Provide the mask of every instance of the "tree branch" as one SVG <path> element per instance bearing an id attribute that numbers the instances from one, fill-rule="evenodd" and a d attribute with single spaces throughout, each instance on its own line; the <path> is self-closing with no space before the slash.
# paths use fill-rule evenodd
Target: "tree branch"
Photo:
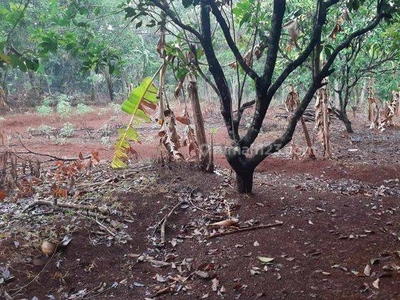
<path id="1" fill-rule="evenodd" d="M 213 47 L 211 31 L 210 17 L 210 13 L 208 5 L 209 1 L 207 0 L 203 0 L 201 3 L 201 21 L 202 37 L 201 42 L 206 57 L 209 65 L 209 70 L 213 76 L 214 80 L 219 92 L 219 97 L 221 105 L 221 113 L 223 117 L 225 125 L 228 131 L 230 138 L 235 141 L 239 139 L 238 130 L 234 128 L 233 124 L 232 113 L 232 96 L 224 73 L 221 65 L 217 58 Z"/>
<path id="2" fill-rule="evenodd" d="M 285 131 L 280 138 L 277 139 L 268 145 L 260 148 L 249 160 L 248 162 L 256 166 L 269 155 L 278 151 L 281 149 L 291 141 L 295 128 L 299 120 L 312 99 L 316 91 L 323 86 L 322 82 L 323 78 L 328 77 L 334 70 L 330 68 L 338 54 L 344 49 L 349 46 L 352 40 L 374 29 L 385 16 L 382 12 L 376 16 L 368 25 L 350 34 L 341 44 L 336 47 L 321 70 L 316 75 L 314 78 L 313 83 L 308 90 L 302 101 L 293 114 Z M 335 0 L 330 1 L 334 2 Z"/>
<path id="3" fill-rule="evenodd" d="M 254 80 L 258 77 L 257 73 L 245 62 L 243 57 L 240 53 L 230 33 L 230 32 L 229 28 L 218 7 L 216 4 L 216 2 L 212 0 L 207 0 L 209 1 L 205 1 L 211 6 L 212 12 L 221 28 L 223 32 L 226 41 L 232 52 L 240 65 L 244 71 L 248 76 Z"/>
<path id="4" fill-rule="evenodd" d="M 276 63 L 278 51 L 279 51 L 279 43 L 281 36 L 282 30 L 283 18 L 286 8 L 286 1 L 278 0 L 274 0 L 270 34 L 269 33 L 270 41 L 268 48 L 264 70 L 262 77 L 261 84 L 266 85 L 267 89 L 271 83 L 272 75 L 273 75 Z"/>
<path id="5" fill-rule="evenodd" d="M 151 4 L 152 3 L 157 7 L 163 11 L 174 23 L 184 30 L 185 30 L 191 33 L 197 37 L 201 42 L 202 39 L 202 35 L 196 30 L 192 27 L 183 23 L 177 16 L 170 8 L 159 1 L 157 0 L 151 0 Z"/>
<path id="6" fill-rule="evenodd" d="M 10 31 L 7 35 L 6 44 L 8 44 L 14 31 L 19 23 L 22 19 L 28 6 L 29 5 L 31 0 L 27 0 L 27 1 L 24 5 L 24 7 L 14 24 Z"/>
<path id="7" fill-rule="evenodd" d="M 301 54 L 294 61 L 289 64 L 281 74 L 275 81 L 271 86 L 268 92 L 274 95 L 278 89 L 290 74 L 306 61 L 306 59 L 310 56 L 316 45 L 320 43 L 322 31 L 322 28 L 326 20 L 327 9 L 333 5 L 339 2 L 339 0 L 332 0 L 321 4 L 321 7 L 317 8 L 316 17 L 316 21 L 310 41 L 307 46 Z"/>

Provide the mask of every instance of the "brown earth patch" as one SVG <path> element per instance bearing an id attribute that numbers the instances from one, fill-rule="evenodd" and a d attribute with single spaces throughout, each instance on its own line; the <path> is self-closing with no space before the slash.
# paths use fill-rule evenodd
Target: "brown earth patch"
<path id="1" fill-rule="evenodd" d="M 79 299 L 294 299 L 395 299 L 399 298 L 400 242 L 400 201 L 399 127 L 379 133 L 368 130 L 363 118 L 353 120 L 357 134 L 350 136 L 342 132 L 340 122 L 334 121 L 332 134 L 334 158 L 330 160 L 291 160 L 289 147 L 268 158 L 258 167 L 255 179 L 254 196 L 238 195 L 235 191 L 235 179 L 221 153 L 216 155 L 217 168 L 215 174 L 202 174 L 193 163 L 158 163 L 157 127 L 145 125 L 143 143 L 138 146 L 141 161 L 122 171 L 110 170 L 107 160 L 112 156 L 112 141 L 117 127 L 125 121 L 125 117 L 109 112 L 101 116 L 97 113 L 62 120 L 55 117 L 41 118 L 32 114 L 8 116 L 0 123 L 1 131 L 7 138 L 7 150 L 26 152 L 19 140 L 31 151 L 63 157 L 76 157 L 80 151 L 86 156 L 93 149 L 99 150 L 103 163 L 77 175 L 74 192 L 65 200 L 59 200 L 60 204 L 72 203 L 79 208 L 57 207 L 46 204 L 33 206 L 31 210 L 24 210 L 36 201 L 53 201 L 50 187 L 54 180 L 54 162 L 47 157 L 30 154 L 19 154 L 42 159 L 43 183 L 35 187 L 36 193 L 29 197 L 9 197 L 0 202 L 0 295 L 6 299 Z M 72 238 L 70 243 L 46 257 L 39 248 L 44 239 L 58 244 L 66 236 Z M 210 128 L 217 128 L 216 144 L 226 145 L 226 135 L 216 119 L 210 119 Z M 74 135 L 61 141 L 58 132 L 67 120 L 75 126 Z M 275 137 L 285 121 L 270 120 L 265 125 L 274 128 L 271 134 Z M 236 219 L 230 227 L 209 226 L 210 224 L 229 219 Z M 45 134 L 34 131 L 43 123 L 54 129 Z M 300 129 L 294 139 L 296 145 L 305 146 Z M 111 134 L 105 133 L 101 129 L 108 123 Z M 320 158 L 321 148 L 316 142 L 315 149 Z M 90 205 L 100 209 L 82 209 Z M 109 137 L 111 142 L 106 145 L 104 137 Z"/>

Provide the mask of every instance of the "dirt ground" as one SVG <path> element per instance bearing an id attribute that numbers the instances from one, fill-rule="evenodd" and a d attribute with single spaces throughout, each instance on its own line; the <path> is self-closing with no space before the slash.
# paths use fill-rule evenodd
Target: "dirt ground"
<path id="1" fill-rule="evenodd" d="M 296 299 L 400 299 L 400 127 L 390 128 L 383 132 L 370 131 L 364 114 L 353 118 L 355 134 L 347 135 L 338 119 L 331 122 L 333 159 L 323 160 L 320 143 L 314 138 L 317 160 L 292 159 L 289 146 L 267 159 L 258 167 L 255 177 L 254 195 L 238 195 L 235 190 L 235 179 L 222 154 L 222 148 L 229 143 L 216 108 L 206 107 L 205 112 L 207 131 L 215 131 L 216 171 L 212 174 L 200 173 L 194 161 L 167 163 L 160 158 L 163 152 L 158 145 L 158 124 L 141 124 L 142 143 L 135 146 L 139 156 L 126 170 L 112 170 L 109 165 L 118 128 L 126 124 L 128 117 L 111 109 L 98 108 L 92 113 L 61 118 L 56 115 L 42 117 L 33 113 L 2 115 L 0 120 L 2 185 L 0 199 L 0 299 Z M 276 106 L 265 123 L 258 144 L 277 137 L 287 121 L 273 116 L 281 111 Z M 304 151 L 304 137 L 299 125 L 294 138 L 296 146 Z M 72 125 L 71 136 L 65 134 L 68 121 Z M 313 137 L 312 124 L 307 123 Z M 181 150 L 188 158 L 188 150 Z"/>

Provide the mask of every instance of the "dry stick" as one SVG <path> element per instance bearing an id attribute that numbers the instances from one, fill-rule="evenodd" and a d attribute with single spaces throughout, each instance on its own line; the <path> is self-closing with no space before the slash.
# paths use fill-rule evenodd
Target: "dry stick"
<path id="1" fill-rule="evenodd" d="M 21 140 L 19 140 L 20 143 L 25 150 L 27 150 L 28 154 L 32 154 L 42 156 L 51 158 L 52 160 L 67 161 L 74 161 L 79 159 L 77 158 L 59 158 L 59 157 L 48 154 L 46 154 L 35 152 L 29 149 L 25 146 Z M 84 157 L 84 159 L 87 159 L 91 157 L 91 155 L 87 155 L 89 156 Z"/>
<path id="2" fill-rule="evenodd" d="M 84 205 L 69 203 L 60 203 L 54 204 L 53 202 L 41 200 L 38 200 L 28 205 L 23 211 L 24 212 L 31 210 L 37 206 L 44 205 L 57 207 L 62 208 L 69 208 L 87 210 L 97 210 L 103 213 L 97 206 L 92 205 L 88 206 L 89 205 Z"/>
<path id="3" fill-rule="evenodd" d="M 161 244 L 164 244 L 165 242 L 165 228 L 168 217 L 170 217 L 175 210 L 182 204 L 188 201 L 186 200 L 182 200 L 172 208 L 169 212 L 169 213 L 164 216 L 158 223 L 155 228 L 153 232 L 153 236 L 154 235 L 159 227 L 160 227 L 161 237 Z"/>
<path id="4" fill-rule="evenodd" d="M 283 222 L 278 222 L 274 223 L 262 225 L 261 225 L 245 228 L 241 228 L 234 231 L 230 231 L 218 233 L 208 236 L 207 235 L 207 239 L 211 239 L 217 237 L 219 237 L 236 233 L 240 232 L 249 231 L 266 228 L 269 228 L 283 225 Z"/>
<path id="5" fill-rule="evenodd" d="M 117 235 L 113 232 L 106 226 L 96 219 L 98 218 L 96 217 L 95 221 L 98 225 L 104 229 L 114 237 Z"/>
<path id="6" fill-rule="evenodd" d="M 106 213 L 98 208 L 99 207 L 93 206 L 88 206 L 75 204 L 61 203 L 54 204 L 53 202 L 38 200 L 31 204 L 22 211 L 26 212 L 34 209 L 34 207 L 42 205 L 45 205 L 53 207 L 54 209 L 63 210 L 72 209 L 83 210 L 87 211 L 84 213 L 80 213 L 83 215 L 98 218 L 104 219 L 108 217 L 107 216 L 102 214 Z M 101 214 L 91 211 L 93 210 L 98 210 Z"/>

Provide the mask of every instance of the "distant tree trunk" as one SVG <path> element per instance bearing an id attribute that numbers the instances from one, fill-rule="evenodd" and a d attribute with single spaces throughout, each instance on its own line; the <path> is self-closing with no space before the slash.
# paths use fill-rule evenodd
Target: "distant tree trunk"
<path id="1" fill-rule="evenodd" d="M 334 105 L 335 107 L 340 106 L 340 99 L 338 89 L 339 91 L 339 82 L 336 80 L 335 79 L 334 86 Z"/>
<path id="2" fill-rule="evenodd" d="M 363 106 L 364 103 L 366 98 L 365 96 L 367 92 L 367 80 L 364 80 L 364 81 L 361 91 L 360 96 L 357 107 L 362 107 L 363 109 L 364 112 L 365 110 Z"/>
<path id="3" fill-rule="evenodd" d="M 347 115 L 347 108 L 349 101 L 350 93 L 350 89 L 349 84 L 347 79 L 341 86 L 339 89 L 339 87 L 335 88 L 335 95 L 337 92 L 339 103 L 339 109 L 335 108 L 333 108 L 334 111 L 336 115 L 344 124 L 347 132 L 350 133 L 354 133 L 353 129 L 352 128 L 352 124 Z M 347 78 L 349 77 L 345 75 L 347 74 L 342 74 Z"/>
<path id="4" fill-rule="evenodd" d="M 8 70 L 8 68 L 6 68 L 0 73 L 1 75 L 1 81 L 0 88 L 3 92 L 2 100 L 4 101 L 4 105 L 7 107 L 9 107 L 8 102 L 8 91 L 6 81 Z"/>
<path id="5" fill-rule="evenodd" d="M 103 72 L 104 77 L 106 81 L 107 87 L 108 92 L 110 101 L 113 102 L 114 100 L 114 91 L 113 87 L 112 78 L 108 71 L 104 71 L 106 72 Z"/>
<path id="6" fill-rule="evenodd" d="M 350 120 L 348 118 L 346 110 L 341 110 L 335 109 L 335 113 L 339 120 L 340 120 L 344 123 L 347 133 L 354 133 L 353 129 L 352 128 L 352 124 Z"/>
<path id="7" fill-rule="evenodd" d="M 30 104 L 37 105 L 40 98 L 40 89 L 37 84 L 34 71 L 28 70 L 27 72 L 29 80 L 31 87 L 30 93 L 29 94 L 33 96 L 33 99 L 29 99 L 28 104 Z"/>

